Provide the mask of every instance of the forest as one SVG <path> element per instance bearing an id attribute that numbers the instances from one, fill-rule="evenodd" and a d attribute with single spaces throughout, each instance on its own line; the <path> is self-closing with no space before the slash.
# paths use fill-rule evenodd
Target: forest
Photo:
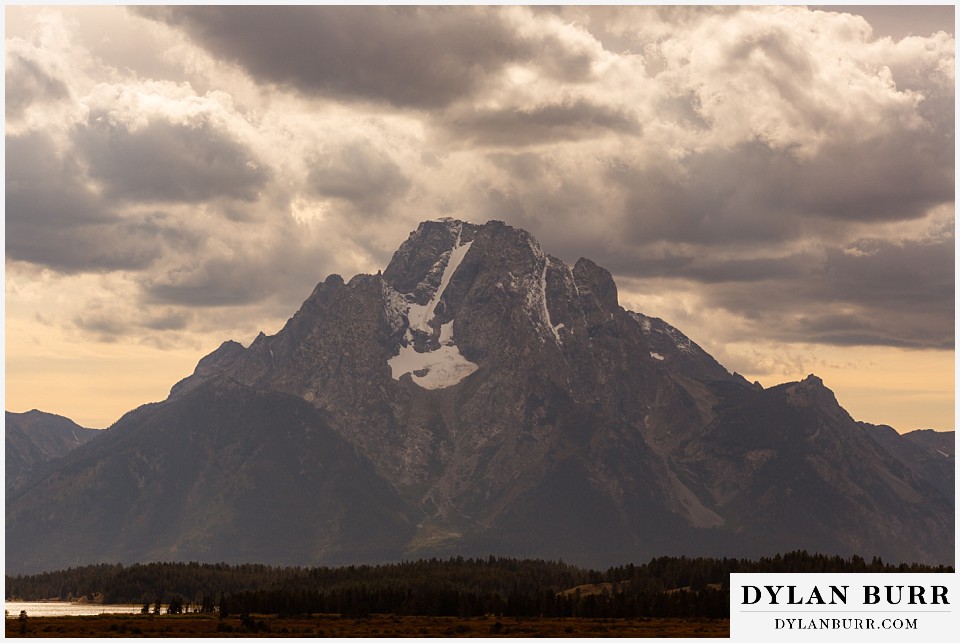
<path id="1" fill-rule="evenodd" d="M 662 617 L 723 619 L 729 616 L 729 573 L 740 572 L 953 572 L 953 567 L 912 564 L 890 565 L 875 557 L 869 562 L 858 556 L 847 558 L 798 551 L 759 559 L 658 557 L 644 564 L 621 565 L 602 571 L 583 569 L 563 562 L 496 557 L 417 560 L 390 564 L 331 567 L 277 567 L 254 564 L 241 565 L 163 562 L 144 564 L 100 564 L 30 575 L 6 576 L 6 600 L 93 600 L 108 603 L 142 603 L 145 611 L 159 612 L 162 604 L 179 612 L 218 612 L 221 616 L 259 614 L 295 615 L 334 614 L 358 618 L 376 613 L 403 616 L 481 616 L 615 618 Z"/>

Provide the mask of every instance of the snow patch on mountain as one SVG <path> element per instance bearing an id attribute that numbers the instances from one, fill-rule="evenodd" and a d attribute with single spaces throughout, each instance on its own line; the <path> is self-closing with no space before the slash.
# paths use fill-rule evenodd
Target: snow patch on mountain
<path id="1" fill-rule="evenodd" d="M 543 318 L 552 332 L 557 343 L 562 345 L 562 341 L 558 332 L 557 327 L 553 325 L 550 315 L 547 303 L 546 282 L 547 272 L 550 266 L 550 262 L 548 257 L 544 257 L 544 266 L 541 274 L 540 281 L 541 305 Z"/>
<path id="2" fill-rule="evenodd" d="M 436 350 L 423 353 L 417 352 L 412 344 L 401 347 L 398 355 L 388 360 L 393 378 L 399 380 L 403 374 L 412 373 L 413 382 L 425 389 L 437 389 L 453 386 L 478 369 L 478 365 L 469 361 L 461 355 L 458 348 L 452 344 L 442 345 Z"/>
<path id="3" fill-rule="evenodd" d="M 655 359 L 662 361 L 666 358 L 663 356 L 656 352 L 650 351 L 650 356 Z"/>
<path id="4" fill-rule="evenodd" d="M 664 328 L 662 332 L 669 336 L 671 338 L 678 350 L 682 352 L 691 353 L 695 352 L 693 344 L 686 336 L 674 327 L 668 324 L 664 323 Z"/>
<path id="5" fill-rule="evenodd" d="M 411 329 L 428 334 L 434 333 L 430 323 L 435 317 L 436 308 L 452 278 L 469 250 L 473 242 L 460 243 L 462 227 L 457 230 L 457 237 L 453 247 L 445 256 L 445 263 L 439 286 L 430 301 L 424 305 L 403 301 L 408 327 L 405 337 L 406 344 L 401 346 L 397 355 L 388 360 L 393 378 L 399 380 L 405 373 L 410 373 L 414 383 L 426 389 L 437 389 L 453 386 L 478 369 L 477 365 L 463 357 L 454 342 L 453 320 L 441 325 L 439 336 L 440 347 L 434 351 L 419 352 L 415 349 Z M 397 310 L 391 309 L 387 314 L 391 319 Z M 395 302 L 390 299 L 389 303 L 392 307 Z"/>
<path id="6" fill-rule="evenodd" d="M 543 331 L 548 330 L 553 336 L 558 345 L 562 343 L 560 336 L 550 317 L 547 301 L 546 284 L 547 273 L 550 267 L 549 257 L 544 253 L 534 238 L 528 236 L 527 243 L 537 263 L 542 262 L 542 268 L 537 275 L 523 275 L 520 286 L 525 294 L 525 302 L 524 309 L 534 326 Z M 545 343 L 545 336 L 540 336 L 541 343 Z"/>
<path id="7" fill-rule="evenodd" d="M 425 305 L 410 303 L 407 315 L 410 328 L 421 331 L 428 334 L 432 334 L 432 330 L 429 324 L 435 314 L 435 310 L 448 284 L 472 245 L 472 241 L 460 245 L 460 231 L 458 230 L 457 239 L 454 246 L 448 254 L 440 283 L 431 300 Z"/>
<path id="8" fill-rule="evenodd" d="M 449 322 L 441 325 L 439 339 L 439 343 L 444 346 L 453 345 L 453 320 Z"/>
<path id="9" fill-rule="evenodd" d="M 690 339 L 677 329 L 662 320 L 648 317 L 640 313 L 628 311 L 629 315 L 640 325 L 644 334 L 648 336 L 655 334 L 667 337 L 679 351 L 687 353 L 696 353 L 696 347 Z"/>

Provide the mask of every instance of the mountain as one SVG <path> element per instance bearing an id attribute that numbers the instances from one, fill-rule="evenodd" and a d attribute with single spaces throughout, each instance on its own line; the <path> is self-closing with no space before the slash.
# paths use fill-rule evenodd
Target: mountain
<path id="1" fill-rule="evenodd" d="M 929 429 L 920 429 L 904 434 L 904 438 L 922 448 L 925 452 L 938 458 L 951 458 L 955 457 L 955 441 L 953 432 L 940 432 Z"/>
<path id="2" fill-rule="evenodd" d="M 661 319 L 622 309 L 611 273 L 583 257 L 571 267 L 543 251 L 531 234 L 496 221 L 480 225 L 447 219 L 423 223 L 403 242 L 382 274 L 326 277 L 277 335 L 259 335 L 247 348 L 229 340 L 199 362 L 193 374 L 174 385 L 167 400 L 130 412 L 95 442 L 71 452 L 47 477 L 7 500 L 7 569 L 52 568 L 96 560 L 196 559 L 310 564 L 390 560 L 398 557 L 495 554 L 551 558 L 595 566 L 642 560 L 658 554 L 758 556 L 801 547 L 826 553 L 879 555 L 888 560 L 953 562 L 953 528 L 952 471 L 922 472 L 894 453 L 907 437 L 875 437 L 871 428 L 854 421 L 817 377 L 765 389 L 729 372 L 681 332 Z"/>
<path id="3" fill-rule="evenodd" d="M 952 504 L 955 500 L 955 434 L 951 432 L 939 432 L 931 430 L 917 430 L 901 435 L 890 426 L 878 426 L 860 423 L 874 440 L 880 443 L 887 452 L 915 475 L 935 486 Z"/>
<path id="4" fill-rule="evenodd" d="M 5 412 L 5 486 L 7 493 L 24 484 L 31 474 L 51 461 L 59 458 L 98 435 L 100 431 L 82 427 L 66 417 L 34 410 L 23 413 Z"/>
<path id="5" fill-rule="evenodd" d="M 77 560 L 92 562 L 126 562 L 176 559 L 291 564 L 317 559 L 333 563 L 349 562 L 360 557 L 395 559 L 412 529 L 401 500 L 373 470 L 371 464 L 328 427 L 323 413 L 304 401 L 280 393 L 254 389 L 217 377 L 166 403 L 146 405 L 125 415 L 101 438 L 64 456 L 57 469 L 24 495 L 7 503 L 7 533 L 17 539 L 7 543 L 7 570 L 64 567 Z"/>

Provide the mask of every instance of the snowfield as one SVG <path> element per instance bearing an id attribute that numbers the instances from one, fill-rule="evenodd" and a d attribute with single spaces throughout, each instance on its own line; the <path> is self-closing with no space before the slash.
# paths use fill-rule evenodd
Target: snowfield
<path id="1" fill-rule="evenodd" d="M 453 386 L 478 369 L 477 365 L 467 360 L 460 353 L 458 348 L 454 345 L 444 345 L 434 351 L 423 353 L 417 352 L 411 344 L 400 348 L 399 354 L 388 361 L 391 368 L 393 378 L 399 380 L 401 376 L 407 373 L 412 373 L 413 382 L 425 389 L 437 389 Z M 416 374 L 427 368 L 426 374 L 421 375 Z"/>
<path id="2" fill-rule="evenodd" d="M 415 351 L 411 329 L 432 335 L 434 329 L 429 325 L 435 315 L 435 310 L 448 284 L 472 245 L 472 241 L 460 245 L 460 231 L 447 259 L 440 283 L 430 302 L 425 305 L 410 303 L 406 313 L 408 324 L 408 329 L 405 337 L 407 344 L 401 347 L 397 355 L 388 360 L 393 378 L 399 380 L 405 373 L 411 373 L 414 383 L 426 389 L 437 389 L 453 386 L 478 369 L 477 365 L 469 361 L 461 355 L 453 337 L 453 320 L 441 325 L 439 336 L 440 347 L 433 351 L 423 353 Z"/>

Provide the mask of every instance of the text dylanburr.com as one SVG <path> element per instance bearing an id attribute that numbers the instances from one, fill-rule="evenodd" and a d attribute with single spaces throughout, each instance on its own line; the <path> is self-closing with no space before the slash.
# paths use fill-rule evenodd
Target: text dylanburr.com
<path id="1" fill-rule="evenodd" d="M 735 641 L 787 640 L 852 641 L 900 640 L 929 642 L 953 640 L 960 628 L 956 573 L 735 573 L 730 576 L 731 639 Z"/>

